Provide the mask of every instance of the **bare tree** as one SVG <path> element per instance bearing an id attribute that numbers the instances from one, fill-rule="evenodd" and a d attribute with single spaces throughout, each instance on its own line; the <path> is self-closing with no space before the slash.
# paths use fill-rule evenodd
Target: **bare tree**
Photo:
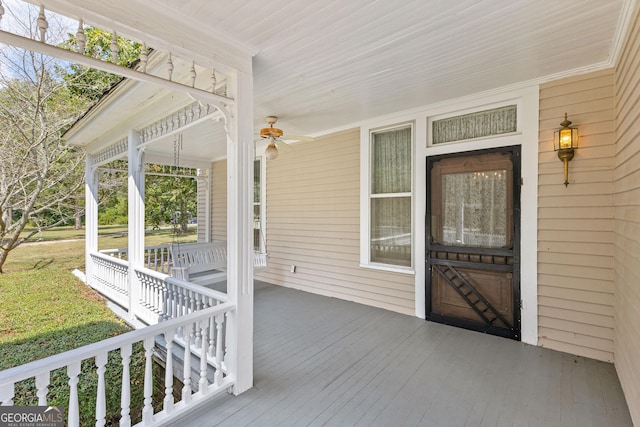
<path id="1" fill-rule="evenodd" d="M 64 144 L 60 136 L 87 106 L 87 100 L 71 94 L 63 77 L 68 66 L 60 60 L 36 53 L 6 46 L 0 49 L 0 153 L 0 274 L 10 252 L 36 233 L 63 223 L 72 218 L 75 212 L 77 196 L 83 193 L 83 172 L 84 156 L 82 152 Z M 29 9 L 15 25 L 25 33 L 33 33 L 33 10 Z M 50 23 L 50 29 L 56 28 L 56 21 Z M 26 233 L 25 228 L 30 224 L 34 226 Z M 61 37 L 62 25 L 57 25 Z"/>

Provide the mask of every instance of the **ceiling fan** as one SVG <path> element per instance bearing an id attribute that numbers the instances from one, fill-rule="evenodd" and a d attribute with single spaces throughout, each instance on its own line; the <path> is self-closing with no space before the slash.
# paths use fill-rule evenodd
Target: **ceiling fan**
<path id="1" fill-rule="evenodd" d="M 304 136 L 294 136 L 290 135 L 284 136 L 282 130 L 274 127 L 273 125 L 277 122 L 277 116 L 267 116 L 265 120 L 270 126 L 260 129 L 260 137 L 268 141 L 268 143 L 265 151 L 265 155 L 268 160 L 273 160 L 277 158 L 279 153 L 278 149 L 279 147 L 288 146 L 284 140 L 313 141 L 313 138 Z"/>

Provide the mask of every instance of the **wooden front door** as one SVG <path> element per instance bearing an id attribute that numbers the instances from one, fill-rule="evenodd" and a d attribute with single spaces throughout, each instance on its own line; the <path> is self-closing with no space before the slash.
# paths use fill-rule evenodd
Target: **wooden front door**
<path id="1" fill-rule="evenodd" d="M 520 269 L 519 264 L 520 208 L 520 150 L 518 146 L 500 149 L 432 157 L 427 159 L 427 230 L 426 265 L 427 269 L 426 290 L 427 319 L 514 339 L 520 340 Z"/>

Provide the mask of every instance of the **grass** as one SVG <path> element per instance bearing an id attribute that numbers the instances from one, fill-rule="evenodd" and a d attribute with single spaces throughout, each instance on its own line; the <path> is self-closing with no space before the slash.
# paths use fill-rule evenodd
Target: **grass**
<path id="1" fill-rule="evenodd" d="M 78 230 L 71 226 L 60 226 L 37 233 L 30 238 L 29 242 L 62 240 L 73 239 L 84 239 L 85 235 L 85 230 L 83 229 Z M 127 225 L 104 225 L 99 227 L 99 235 L 104 236 L 120 234 L 127 232 Z M 23 231 L 23 235 L 35 230 L 31 228 L 28 228 Z"/>
<path id="2" fill-rule="evenodd" d="M 131 329 L 108 309 L 99 295 L 78 280 L 67 270 L 49 269 L 0 275 L 0 371 L 70 350 L 127 332 Z M 87 360 L 82 363 L 81 381 L 78 386 L 81 405 L 81 426 L 94 424 L 97 377 L 93 360 Z M 107 406 L 110 414 L 109 424 L 114 423 L 119 413 L 121 381 L 121 364 L 119 352 L 110 352 L 106 375 Z M 68 379 L 65 368 L 52 371 L 48 400 L 49 405 L 68 406 Z M 15 404 L 29 406 L 38 404 L 34 380 L 30 379 L 16 384 Z M 131 361 L 132 383 L 141 384 L 144 371 L 144 355 L 139 345 Z M 132 387 L 132 402 L 139 408 L 143 398 L 141 387 Z"/>
<path id="3" fill-rule="evenodd" d="M 74 230 L 68 226 L 43 232 L 38 243 L 22 245 L 10 253 L 4 269 L 6 274 L 0 275 L 0 371 L 70 350 L 127 332 L 131 329 L 107 308 L 100 296 L 73 276 L 71 272 L 74 268 L 84 269 L 84 239 L 84 230 Z M 106 374 L 107 425 L 117 425 L 120 411 L 120 398 L 122 365 L 118 350 L 109 354 Z M 81 425 L 94 425 L 97 376 L 93 360 L 82 361 L 82 373 L 78 387 L 81 406 Z M 131 415 L 134 423 L 140 420 L 143 396 L 144 356 L 142 345 L 134 345 L 134 354 L 131 360 Z M 68 379 L 65 368 L 52 371 L 48 399 L 50 405 L 68 406 Z M 109 226 L 100 228 L 99 248 L 121 248 L 127 246 L 126 226 Z M 16 385 L 15 405 L 37 405 L 34 378 Z M 145 241 L 146 245 L 172 243 L 178 240 L 170 229 L 148 231 Z M 179 238 L 180 242 L 196 241 L 197 232 L 195 226 Z"/>
<path id="4" fill-rule="evenodd" d="M 37 243 L 29 243 L 21 245 L 10 253 L 7 261 L 3 268 L 6 273 L 13 273 L 29 271 L 36 271 L 50 269 L 70 271 L 76 269 L 85 270 L 84 249 L 85 245 L 84 238 L 84 230 L 74 230 L 70 227 L 61 227 L 61 230 L 54 229 L 43 232 L 42 240 Z M 146 232 L 145 243 L 148 246 L 167 244 L 178 242 L 182 243 L 193 242 L 197 240 L 197 226 L 190 226 L 187 234 L 175 235 L 171 229 L 163 229 Z M 101 226 L 99 233 L 99 249 L 125 248 L 129 242 L 126 233 L 126 226 Z M 82 240 L 72 240 L 74 235 L 81 236 Z"/>

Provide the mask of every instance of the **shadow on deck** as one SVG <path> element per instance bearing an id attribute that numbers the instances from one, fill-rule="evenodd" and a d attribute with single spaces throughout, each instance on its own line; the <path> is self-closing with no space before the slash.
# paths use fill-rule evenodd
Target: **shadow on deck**
<path id="1" fill-rule="evenodd" d="M 581 426 L 633 426 L 613 365 L 522 343 L 434 323 L 372 307 L 256 282 L 254 341 L 254 388 L 239 396 L 223 395 L 205 407 L 195 410 L 173 425 L 190 426 L 296 426 L 319 425 L 344 426 Z"/>

